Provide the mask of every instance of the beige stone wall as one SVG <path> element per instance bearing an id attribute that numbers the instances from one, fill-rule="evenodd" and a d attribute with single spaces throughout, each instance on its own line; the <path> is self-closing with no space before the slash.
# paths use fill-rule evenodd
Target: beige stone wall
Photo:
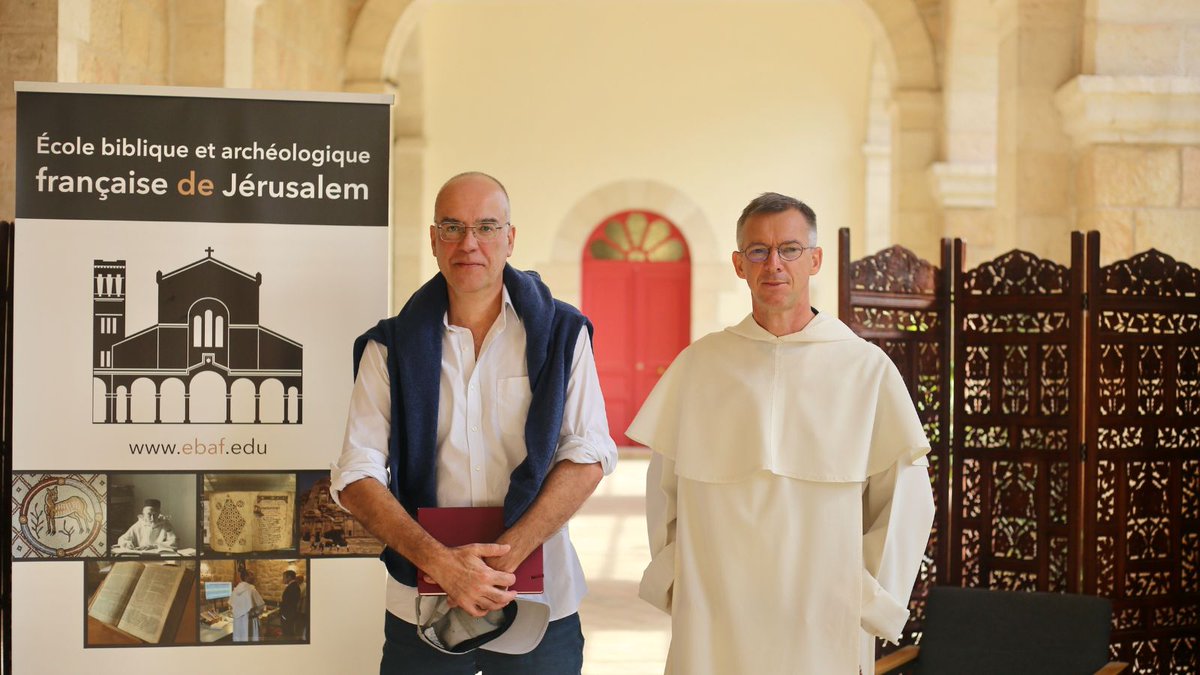
<path id="1" fill-rule="evenodd" d="M 62 0 L 59 27 L 59 52 L 58 81 L 115 84 L 168 84 L 170 26 L 167 0 Z"/>
<path id="2" fill-rule="evenodd" d="M 1154 247 L 1192 265 L 1200 265 L 1200 46 L 1200 2 L 1189 0 L 1088 0 L 1083 29 L 1083 74 L 1059 92 L 1059 105 L 1076 145 L 1075 200 L 1079 229 L 1100 231 L 1102 237 L 1101 259 L 1106 264 Z"/>
<path id="3" fill-rule="evenodd" d="M 1200 3 L 1195 0 L 1087 0 L 1084 36 L 1083 69 L 1084 73 L 1117 76 L 1177 75 L 1200 76 Z"/>
<path id="4" fill-rule="evenodd" d="M 1016 246 L 1065 261 L 1069 231 L 1099 229 L 1107 262 L 1153 246 L 1194 264 L 1200 264 L 1200 112 L 1200 67 L 1200 1 L 1186 0 L 842 0 L 820 10 L 849 9 L 866 18 L 889 76 L 890 169 L 888 228 L 866 237 L 866 159 L 821 168 L 836 183 L 860 187 L 821 196 L 836 203 L 821 211 L 857 229 L 860 248 L 884 235 L 931 257 L 937 236 L 964 236 L 971 265 Z M 21 80 L 398 92 L 395 191 L 405 203 L 394 212 L 406 221 L 423 219 L 436 175 L 458 162 L 456 145 L 430 136 L 451 128 L 425 92 L 444 92 L 455 83 L 439 52 L 431 69 L 423 49 L 446 41 L 421 37 L 422 12 L 406 12 L 408 0 L 0 0 L 0 219 L 13 217 L 15 108 L 11 82 Z M 576 198 L 623 179 L 654 179 L 677 185 L 694 197 L 712 223 L 728 208 L 715 204 L 746 172 L 724 177 L 714 189 L 700 187 L 692 165 L 653 174 L 650 161 L 577 183 Z M 530 2 L 461 3 L 432 0 L 414 3 L 436 14 L 494 11 L 505 23 L 506 44 L 518 45 L 562 34 L 562 29 L 522 20 Z M 397 238 L 397 288 L 410 287 L 429 270 L 410 225 Z M 636 4 L 640 14 L 678 11 L 674 3 L 581 3 L 573 5 L 600 18 Z M 567 189 L 556 206 L 540 199 L 535 216 L 549 228 L 575 203 Z M 770 10 L 802 14 L 807 3 L 739 3 L 741 15 Z M 531 266 L 548 261 L 546 247 L 530 240 L 528 227 L 520 255 Z M 803 186 L 811 156 L 797 157 L 787 183 Z M 699 73 L 698 89 L 710 85 L 726 66 Z M 694 60 L 678 63 L 672 78 L 689 77 Z M 817 59 L 804 67 L 816 71 L 845 65 Z M 713 141 L 709 141 L 708 161 L 726 165 Z M 709 104 L 696 119 L 729 116 Z M 602 150 L 591 150 L 592 164 L 613 164 Z M 593 128 L 603 115 L 575 118 L 578 125 Z M 540 165 L 517 167 L 517 174 L 544 172 Z M 681 133 L 696 133 L 695 125 L 672 125 Z"/>
<path id="5" fill-rule="evenodd" d="M 54 81 L 57 75 L 58 61 L 58 3 L 52 1 L 0 0 L 0 220 L 12 220 L 15 215 L 15 203 L 13 189 L 15 178 L 15 144 L 16 122 L 14 81 Z"/>
<path id="6" fill-rule="evenodd" d="M 253 84 L 254 88 L 339 91 L 343 89 L 345 52 L 351 17 L 344 0 L 267 0 L 258 7 L 255 17 L 253 39 Z"/>
<path id="7" fill-rule="evenodd" d="M 730 266 L 734 222 L 747 201 L 765 190 L 789 193 L 809 202 L 817 212 L 827 250 L 836 250 L 835 228 L 846 224 L 862 233 L 865 163 L 860 149 L 865 139 L 872 36 L 864 22 L 850 9 L 804 3 L 701 3 L 687 13 L 671 2 L 527 2 L 433 3 L 420 24 L 425 81 L 425 184 L 416 223 L 397 223 L 396 234 L 412 229 L 425 279 L 434 269 L 427 232 L 434 194 L 445 178 L 467 169 L 489 170 L 505 182 L 513 198 L 513 222 L 519 226 L 514 265 L 542 270 L 555 263 L 565 263 L 557 277 L 580 278 L 582 245 L 566 259 L 557 258 L 552 245 L 573 207 L 605 186 L 630 180 L 665 185 L 685 196 L 701 212 L 706 233 L 686 230 L 694 265 L 719 265 L 725 288 L 698 301 L 720 307 L 713 314 L 694 312 L 693 335 L 698 336 L 741 319 L 750 305 Z M 914 91 L 903 113 L 898 145 L 933 158 L 937 148 L 937 97 Z M 817 305 L 836 306 L 836 265 L 816 277 Z M 915 208 L 929 195 L 921 163 L 905 198 Z M 932 242 L 920 213 L 906 210 L 900 225 Z M 627 201 L 614 210 L 648 207 L 645 201 Z M 558 292 L 575 285 L 552 280 Z M 787 26 L 781 34 L 762 27 Z M 399 289 L 400 300 L 415 288 Z"/>
<path id="8" fill-rule="evenodd" d="M 300 572 L 302 568 L 302 561 L 270 559 L 254 559 L 246 561 L 246 568 L 255 575 L 255 585 L 263 599 L 269 603 L 278 604 L 281 600 L 284 587 L 282 576 L 283 572 L 290 569 Z"/>
<path id="9" fill-rule="evenodd" d="M 1063 263 L 1069 261 L 1070 234 L 1075 225 L 1072 209 L 1073 158 L 1070 137 L 1065 133 L 1053 98 L 1057 90 L 1079 72 L 1079 46 L 1084 0 L 1001 0 L 996 3 L 999 25 L 999 83 L 997 193 L 998 225 L 995 245 L 999 251 L 1021 248 Z"/>
<path id="10" fill-rule="evenodd" d="M 994 163 L 996 159 L 998 60 L 998 20 L 992 3 L 982 3 L 977 0 L 949 0 L 948 32 L 943 85 L 946 102 L 943 130 L 944 158 L 951 163 Z"/>
<path id="11" fill-rule="evenodd" d="M 200 578 L 201 582 L 208 581 L 232 580 L 235 569 L 233 560 L 202 560 L 200 567 Z"/>
<path id="12" fill-rule="evenodd" d="M 1097 145 L 1082 150 L 1077 177 L 1078 195 L 1080 208 L 1079 229 L 1098 230 L 1102 237 L 1102 263 L 1106 264 L 1150 248 L 1156 248 L 1193 265 L 1200 264 L 1200 147 L 1163 145 Z"/>
<path id="13" fill-rule="evenodd" d="M 173 85 L 216 87 L 224 85 L 226 30 L 226 3 L 222 0 L 170 0 L 169 81 Z"/>

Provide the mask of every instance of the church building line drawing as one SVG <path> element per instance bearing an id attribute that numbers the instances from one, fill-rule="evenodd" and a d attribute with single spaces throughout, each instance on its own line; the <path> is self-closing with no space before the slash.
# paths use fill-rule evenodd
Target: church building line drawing
<path id="1" fill-rule="evenodd" d="M 157 324 L 131 334 L 126 333 L 127 274 L 125 260 L 93 260 L 93 423 L 155 423 L 302 424 L 303 345 L 260 324 L 260 290 L 263 274 L 249 274 L 214 257 L 210 246 L 205 257 L 171 272 L 156 272 Z"/>

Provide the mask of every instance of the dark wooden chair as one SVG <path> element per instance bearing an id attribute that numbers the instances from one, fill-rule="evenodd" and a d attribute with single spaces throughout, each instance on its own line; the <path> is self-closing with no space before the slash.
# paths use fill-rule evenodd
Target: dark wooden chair
<path id="1" fill-rule="evenodd" d="M 934 586 L 928 596 L 921 646 L 906 646 L 876 662 L 876 673 L 900 672 L 924 675 L 1011 675 L 1017 673 L 1024 675 L 1114 675 L 1125 671 L 1129 664 L 1108 661 L 1112 609 L 1109 600 L 1092 596 L 1050 593 L 1014 592 Z"/>

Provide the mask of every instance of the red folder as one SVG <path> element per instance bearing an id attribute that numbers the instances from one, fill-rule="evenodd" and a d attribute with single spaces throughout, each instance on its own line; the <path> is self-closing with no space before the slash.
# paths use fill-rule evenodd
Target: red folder
<path id="1" fill-rule="evenodd" d="M 418 508 L 417 521 L 430 535 L 449 548 L 475 543 L 493 543 L 505 530 L 503 522 L 503 509 L 499 507 L 443 507 L 439 508 Z M 518 593 L 539 594 L 544 593 L 543 554 L 540 544 L 515 570 L 516 581 L 510 588 Z M 418 570 L 418 593 L 422 595 L 438 595 L 446 593 L 439 585 L 424 580 L 424 573 Z"/>

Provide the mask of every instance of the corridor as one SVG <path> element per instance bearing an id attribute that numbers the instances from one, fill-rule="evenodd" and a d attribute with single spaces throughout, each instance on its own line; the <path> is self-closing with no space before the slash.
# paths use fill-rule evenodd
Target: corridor
<path id="1" fill-rule="evenodd" d="M 571 535 L 581 559 L 589 587 L 589 593 L 580 610 L 585 637 L 584 675 L 662 675 L 670 634 L 670 617 L 637 598 L 638 583 L 649 558 L 645 521 L 645 476 L 648 462 L 646 449 L 623 448 L 615 473 L 604 479 L 595 493 L 570 523 Z"/>

